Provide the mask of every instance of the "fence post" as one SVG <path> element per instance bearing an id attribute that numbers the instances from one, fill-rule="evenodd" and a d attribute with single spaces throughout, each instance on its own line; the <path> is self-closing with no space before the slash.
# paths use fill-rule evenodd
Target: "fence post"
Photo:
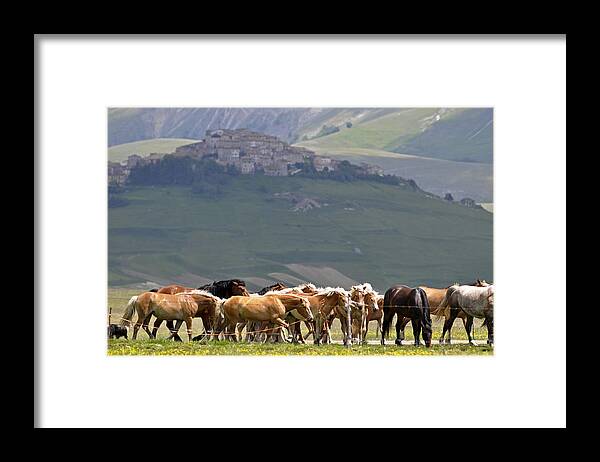
<path id="1" fill-rule="evenodd" d="M 352 305 L 348 304 L 347 317 L 347 324 L 348 322 L 347 331 L 347 347 L 350 348 L 350 345 L 352 341 L 352 334 L 351 313 L 351 306 Z"/>
<path id="2" fill-rule="evenodd" d="M 111 317 L 112 311 L 112 307 L 109 306 L 109 311 L 108 320 L 109 326 L 111 323 Z"/>

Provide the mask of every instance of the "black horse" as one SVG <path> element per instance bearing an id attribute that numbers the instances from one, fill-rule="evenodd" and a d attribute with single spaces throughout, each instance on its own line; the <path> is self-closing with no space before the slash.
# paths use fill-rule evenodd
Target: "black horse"
<path id="1" fill-rule="evenodd" d="M 229 298 L 232 296 L 249 296 L 249 292 L 247 290 L 245 281 L 238 279 L 215 281 L 209 284 L 198 287 L 198 289 L 207 291 L 220 298 Z"/>
<path id="2" fill-rule="evenodd" d="M 409 318 L 412 324 L 415 341 L 415 345 L 420 345 L 421 330 L 426 347 L 431 347 L 432 330 L 432 326 L 429 303 L 425 291 L 419 287 L 413 288 L 403 285 L 395 285 L 388 289 L 384 296 L 383 316 L 381 344 L 385 346 L 385 339 L 388 335 L 391 323 L 395 315 L 398 315 L 398 322 L 405 318 Z M 402 341 L 397 332 L 396 345 L 402 345 Z"/>

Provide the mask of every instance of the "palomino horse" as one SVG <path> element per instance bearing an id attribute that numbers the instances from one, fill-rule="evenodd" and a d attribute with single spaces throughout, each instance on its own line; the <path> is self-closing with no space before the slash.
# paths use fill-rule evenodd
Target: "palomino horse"
<path id="1" fill-rule="evenodd" d="M 195 317 L 201 317 L 204 327 L 204 333 L 199 337 L 208 336 L 210 337 L 220 323 L 223 316 L 221 306 L 224 300 L 219 298 L 208 292 L 195 289 L 191 289 L 190 291 L 182 292 L 176 295 L 188 295 L 192 297 L 197 306 L 197 311 Z M 152 333 L 152 337 L 155 338 L 158 329 L 164 320 L 157 316 L 157 318 L 153 326 Z M 169 330 L 177 335 L 179 329 L 182 321 L 178 321 L 173 329 L 172 319 L 167 322 Z"/>
<path id="2" fill-rule="evenodd" d="M 316 313 L 315 327 L 314 331 L 308 333 L 307 336 L 313 335 L 313 341 L 315 344 L 326 343 L 331 343 L 331 321 L 340 313 L 345 327 L 347 324 L 347 314 L 350 307 L 350 297 L 347 291 L 342 288 L 338 287 L 336 288 L 325 288 L 312 295 L 304 295 L 309 302 L 314 313 Z M 344 343 L 348 343 L 349 329 L 344 331 Z"/>
<path id="3" fill-rule="evenodd" d="M 150 292 L 165 294 L 170 294 L 172 295 L 184 292 L 189 292 L 197 289 L 191 287 L 187 287 L 175 284 L 171 285 L 162 287 L 158 289 L 152 289 Z M 174 324 L 172 320 L 167 320 L 166 324 L 169 331 L 173 332 Z M 181 337 L 180 337 L 176 331 L 173 337 L 174 341 L 182 341 Z"/>
<path id="4" fill-rule="evenodd" d="M 376 312 L 379 313 L 378 299 L 379 295 L 372 287 L 370 283 L 363 283 L 363 284 L 352 286 L 350 293 L 351 301 L 357 304 L 355 307 L 361 310 L 360 320 L 356 315 L 353 319 L 352 334 L 353 338 L 358 338 L 358 341 L 362 343 L 366 343 L 366 335 L 369 315 L 371 315 Z"/>
<path id="5" fill-rule="evenodd" d="M 458 315 L 460 310 L 464 311 L 469 317 L 471 325 L 474 317 L 485 319 L 488 335 L 487 344 L 493 344 L 493 304 L 494 286 L 490 285 L 485 287 L 476 287 L 464 285 L 453 285 L 448 288 L 444 297 L 439 307 L 441 311 L 449 307 L 450 314 L 445 323 L 444 330 L 449 329 Z M 475 345 L 470 334 L 470 326 L 468 326 L 467 333 L 470 344 Z"/>
<path id="6" fill-rule="evenodd" d="M 247 330 L 245 341 L 266 341 L 270 338 L 276 342 L 286 340 L 281 334 L 281 325 L 275 325 L 270 321 L 262 321 L 252 320 L 254 321 L 242 322 L 235 327 L 241 333 L 245 326 Z M 312 331 L 314 328 L 314 318 L 308 317 L 296 307 L 300 295 L 292 294 L 284 294 L 277 292 L 267 292 L 265 295 L 277 297 L 286 307 L 286 311 L 284 319 L 288 324 L 288 332 L 294 332 L 293 328 L 299 325 L 300 322 L 304 322 Z M 294 343 L 298 343 L 298 338 L 293 334 L 290 339 Z M 260 298 L 264 296 L 259 296 L 253 294 L 251 298 Z"/>
<path id="7" fill-rule="evenodd" d="M 371 297 L 373 297 L 376 304 L 377 308 L 373 307 L 372 303 L 368 296 L 366 300 L 367 307 L 367 311 L 366 318 L 364 325 L 363 339 L 363 343 L 367 343 L 367 337 L 369 322 L 376 321 L 377 325 L 376 335 L 379 339 L 381 332 L 381 327 L 383 316 L 383 306 L 384 296 L 377 293 L 378 292 L 373 291 Z"/>
<path id="8" fill-rule="evenodd" d="M 426 292 L 430 307 L 430 314 L 437 317 L 443 317 L 445 321 L 449 318 L 450 314 L 449 310 L 443 310 L 439 308 L 439 306 L 445 295 L 447 290 L 450 286 L 442 289 L 423 286 L 419 286 Z M 397 336 L 402 340 L 406 339 L 404 333 L 406 325 L 410 322 L 410 318 L 405 317 L 405 318 L 397 320 L 396 327 Z M 463 311 L 459 311 L 458 316 L 462 321 L 466 331 L 468 328 L 470 333 L 472 331 L 472 319 Z M 439 340 L 440 344 L 446 343 L 451 344 L 451 328 L 446 330 L 445 327 Z M 484 280 L 477 279 L 476 281 L 468 285 L 479 287 L 483 287 L 488 286 L 488 283 Z"/>
<path id="9" fill-rule="evenodd" d="M 313 321 L 314 318 L 310 308 L 310 305 L 305 298 L 298 296 L 290 295 L 286 296 L 285 303 L 280 299 L 281 295 L 266 295 L 252 297 L 234 296 L 226 300 L 222 306 L 226 321 L 226 337 L 232 340 L 237 341 L 238 334 L 237 329 L 238 324 L 244 323 L 250 321 L 272 322 L 279 326 L 288 328 L 288 324 L 284 320 L 286 313 L 296 310 L 297 315 L 308 321 Z"/>
<path id="10" fill-rule="evenodd" d="M 387 290 L 384 296 L 383 309 L 384 313 L 381 340 L 381 344 L 385 346 L 385 339 L 387 335 L 394 316 L 398 314 L 398 322 L 403 317 L 407 317 L 411 319 L 415 341 L 415 345 L 420 345 L 421 330 L 426 347 L 431 347 L 432 330 L 429 303 L 425 291 L 419 287 L 415 288 L 411 288 L 403 285 L 396 285 Z M 397 336 L 395 341 L 396 345 L 402 345 L 402 339 Z"/>
<path id="11" fill-rule="evenodd" d="M 329 316 L 328 321 L 330 327 L 336 319 L 339 319 L 344 339 L 344 345 L 348 344 L 347 340 L 353 343 L 356 341 L 361 344 L 364 332 L 364 328 L 367 318 L 367 298 L 370 299 L 368 303 L 372 309 L 377 308 L 377 300 L 375 294 L 372 294 L 373 290 L 370 284 L 366 283 L 352 287 L 348 294 L 349 299 L 347 309 L 338 308 Z M 347 328 L 348 323 L 351 327 Z"/>
<path id="12" fill-rule="evenodd" d="M 131 298 L 127 306 L 123 316 L 122 325 L 127 325 L 132 318 L 134 310 L 137 312 L 138 317 L 134 327 L 132 339 L 136 339 L 138 331 L 141 325 L 148 334 L 150 338 L 154 338 L 152 333 L 148 328 L 148 324 L 153 314 L 160 320 L 176 320 L 179 328 L 182 322 L 186 323 L 189 340 L 192 338 L 192 320 L 196 315 L 198 311 L 198 306 L 192 295 L 180 295 L 160 294 L 152 292 L 145 292 L 137 296 Z M 172 330 L 169 339 L 173 337 L 176 331 Z"/>
<path id="13" fill-rule="evenodd" d="M 318 294 L 307 296 L 307 298 L 311 303 L 311 307 L 315 307 L 318 313 L 315 332 L 313 332 L 314 340 L 314 344 L 327 343 L 331 343 L 332 339 L 331 334 L 331 326 L 334 319 L 339 317 L 342 328 L 343 338 L 344 345 L 348 345 L 352 340 L 352 319 L 361 316 L 360 308 L 357 303 L 351 300 L 349 292 L 340 287 L 334 288 L 329 287 L 319 290 Z"/>
<path id="14" fill-rule="evenodd" d="M 317 289 L 312 283 L 306 283 L 295 287 L 287 288 L 283 288 L 264 293 L 267 294 L 279 295 L 290 294 L 300 295 L 304 296 L 317 294 Z M 300 323 L 293 322 L 297 319 L 290 312 L 286 316 L 286 321 L 289 323 L 293 323 L 290 327 L 289 337 L 287 341 L 305 343 L 301 332 Z M 264 334 L 255 332 L 264 328 L 264 324 L 256 322 L 249 322 L 246 326 L 247 330 L 246 341 L 253 341 L 266 337 Z M 313 324 L 306 322 L 304 322 L 309 331 L 308 336 L 313 332 Z M 318 307 L 313 307 L 310 308 L 314 312 Z"/>

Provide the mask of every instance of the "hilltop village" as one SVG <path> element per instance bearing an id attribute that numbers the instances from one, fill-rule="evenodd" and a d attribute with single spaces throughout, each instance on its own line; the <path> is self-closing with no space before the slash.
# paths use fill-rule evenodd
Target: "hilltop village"
<path id="1" fill-rule="evenodd" d="M 241 174 L 250 175 L 261 173 L 268 176 L 291 176 L 301 171 L 296 165 L 309 162 L 317 172 L 330 171 L 335 171 L 341 161 L 323 156 L 318 156 L 312 151 L 302 147 L 292 146 L 275 137 L 241 128 L 242 129 L 229 129 L 207 130 L 204 139 L 194 143 L 178 147 L 171 155 L 175 157 L 188 157 L 199 159 L 206 157 L 214 158 L 215 162 L 223 166 L 234 166 Z M 132 168 L 143 165 L 160 162 L 164 155 L 155 153 L 145 157 L 137 154 L 130 155 L 124 163 L 108 162 L 108 176 L 109 184 L 121 185 L 125 183 Z M 383 176 L 383 169 L 378 166 L 362 163 L 358 168 L 365 174 Z"/>

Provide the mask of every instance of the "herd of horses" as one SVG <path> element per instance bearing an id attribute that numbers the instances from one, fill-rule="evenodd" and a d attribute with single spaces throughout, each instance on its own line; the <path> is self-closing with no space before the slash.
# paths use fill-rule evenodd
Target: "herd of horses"
<path id="1" fill-rule="evenodd" d="M 255 293 L 248 292 L 244 280 L 230 279 L 211 283 L 197 288 L 170 285 L 131 297 L 122 318 L 121 326 L 126 328 L 132 324 L 133 314 L 138 314 L 134 325 L 132 338 L 136 339 L 141 326 L 151 338 L 156 338 L 157 331 L 165 320 L 170 333 L 168 339 L 182 341 L 177 332 L 185 322 L 189 341 L 218 339 L 231 341 L 304 343 L 311 335 L 315 344 L 332 343 L 331 327 L 336 318 L 340 322 L 344 345 L 366 343 L 369 323 L 375 321 L 383 346 L 396 316 L 396 345 L 402 345 L 406 324 L 412 323 L 415 345 L 421 345 L 421 336 L 426 347 L 430 347 L 432 339 L 432 315 L 445 319 L 439 343 L 451 344 L 451 329 L 457 317 L 461 318 L 470 344 L 474 344 L 472 335 L 474 318 L 483 319 L 488 333 L 487 344 L 493 344 L 493 303 L 494 285 L 479 279 L 470 284 L 454 284 L 446 288 L 414 287 L 395 285 L 389 288 L 383 296 L 377 293 L 369 283 L 358 284 L 347 290 L 340 287 L 318 288 L 310 282 L 291 288 L 279 283 L 266 287 Z M 199 336 L 192 337 L 193 318 L 201 318 L 204 330 Z M 302 335 L 301 323 L 307 327 L 309 333 Z M 149 323 L 155 318 L 151 330 Z"/>

